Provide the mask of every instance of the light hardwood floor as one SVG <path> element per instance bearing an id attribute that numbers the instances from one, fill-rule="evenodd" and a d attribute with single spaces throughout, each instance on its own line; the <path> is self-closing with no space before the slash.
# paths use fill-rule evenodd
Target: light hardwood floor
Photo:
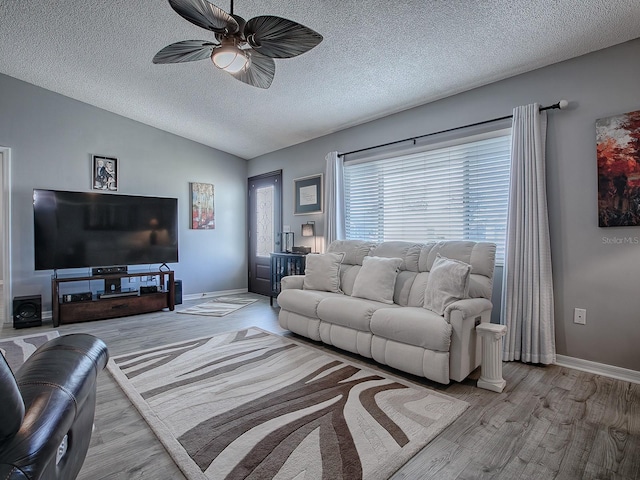
<path id="1" fill-rule="evenodd" d="M 505 362 L 503 371 L 507 384 L 505 391 L 499 394 L 475 387 L 479 371 L 474 372 L 466 381 L 445 386 L 406 375 L 409 380 L 469 402 L 471 406 L 464 414 L 395 474 L 394 479 L 621 479 L 640 479 L 640 385 L 616 380 L 555 366 L 541 367 Z M 99 377 L 95 427 L 88 455 L 78 478 L 82 480 L 115 479 L 166 479 L 177 480 L 185 478 L 106 369 Z M 80 332 L 91 333 L 105 340 L 112 356 L 182 340 L 255 326 L 277 333 L 288 334 L 277 325 L 277 306 L 270 307 L 268 298 L 258 296 L 259 301 L 222 318 L 190 315 L 165 312 L 63 326 L 58 329 L 61 334 Z M 22 335 L 52 328 L 50 324 L 27 330 L 14 330 L 8 325 L 2 326 L 1 337 Z M 375 365 L 359 357 L 308 341 L 309 345 L 343 355 L 356 362 Z M 187 301 L 184 306 L 201 302 Z"/>

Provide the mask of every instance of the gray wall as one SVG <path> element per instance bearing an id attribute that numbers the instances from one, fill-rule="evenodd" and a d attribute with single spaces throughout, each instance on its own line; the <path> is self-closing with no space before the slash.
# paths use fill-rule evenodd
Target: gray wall
<path id="1" fill-rule="evenodd" d="M 3 232 L 5 227 L 4 220 L 4 213 L 3 196 L 4 195 L 0 194 L 0 225 L 2 225 L 2 230 L 0 230 L 0 276 L 0 280 L 3 280 L 4 270 L 4 256 L 1 252 L 3 252 L 4 234 Z M 2 162 L 6 160 L 4 160 L 2 152 L 0 152 L 0 189 L 4 185 L 3 174 L 3 167 Z"/>
<path id="2" fill-rule="evenodd" d="M 50 309 L 50 271 L 34 272 L 32 193 L 34 188 L 82 191 L 91 191 L 91 154 L 118 157 L 119 177 L 119 194 L 161 196 L 178 198 L 179 218 L 179 263 L 169 265 L 183 282 L 183 294 L 193 294 L 247 288 L 246 237 L 246 192 L 247 162 L 239 158 L 0 74 L 0 145 L 11 148 L 12 275 L 13 295 L 42 294 L 45 310 Z M 189 230 L 189 182 L 214 183 L 216 230 Z"/>
<path id="3" fill-rule="evenodd" d="M 595 119 L 640 109 L 640 39 L 486 86 L 257 158 L 249 161 L 249 176 L 283 168 L 284 224 L 291 224 L 296 234 L 296 244 L 310 244 L 299 236 L 300 223 L 316 219 L 320 235 L 325 230 L 321 215 L 293 216 L 292 180 L 297 177 L 318 173 L 324 171 L 324 157 L 328 151 L 347 151 L 511 114 L 513 107 L 535 102 L 548 106 L 563 98 L 570 101 L 570 110 L 549 112 L 547 144 L 547 180 L 554 275 L 557 350 L 559 354 L 640 371 L 640 350 L 637 345 L 640 338 L 640 245 L 607 243 L 606 238 L 640 237 L 640 227 L 599 229 L 597 214 L 597 174 L 595 150 Z M 574 307 L 587 309 L 587 325 L 573 324 Z"/>

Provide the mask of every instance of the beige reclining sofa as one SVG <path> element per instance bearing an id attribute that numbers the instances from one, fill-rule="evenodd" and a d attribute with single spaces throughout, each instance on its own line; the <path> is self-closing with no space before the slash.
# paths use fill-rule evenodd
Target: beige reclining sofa
<path id="1" fill-rule="evenodd" d="M 495 244 L 469 241 L 444 241 L 436 243 L 385 242 L 378 244 L 355 240 L 340 240 L 331 243 L 326 254 L 308 255 L 305 275 L 284 276 L 281 284 L 279 322 L 282 327 L 300 335 L 373 359 L 382 364 L 444 384 L 465 379 L 480 363 L 480 344 L 475 328 L 480 322 L 490 322 L 492 285 L 495 260 Z"/>

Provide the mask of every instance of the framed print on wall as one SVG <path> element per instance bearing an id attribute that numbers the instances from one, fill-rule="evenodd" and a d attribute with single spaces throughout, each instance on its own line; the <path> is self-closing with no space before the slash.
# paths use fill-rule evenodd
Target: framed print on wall
<path id="1" fill-rule="evenodd" d="M 205 183 L 190 182 L 191 214 L 191 220 L 190 229 L 215 229 L 214 193 L 214 185 Z"/>
<path id="2" fill-rule="evenodd" d="M 294 179 L 294 214 L 298 215 L 322 213 L 323 197 L 323 175 L 319 174 L 310 176 Z"/>
<path id="3" fill-rule="evenodd" d="M 598 183 L 598 211 L 600 227 L 627 226 L 640 226 L 640 110 L 596 120 Z"/>
<path id="4" fill-rule="evenodd" d="M 96 190 L 117 191 L 118 189 L 118 175 L 117 158 L 94 155 L 92 157 L 92 189 Z"/>

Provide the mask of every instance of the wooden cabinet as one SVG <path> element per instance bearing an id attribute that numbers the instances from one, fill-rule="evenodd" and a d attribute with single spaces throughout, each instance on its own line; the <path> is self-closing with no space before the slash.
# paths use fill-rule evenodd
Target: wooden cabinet
<path id="1" fill-rule="evenodd" d="M 61 324 L 98 320 L 159 311 L 166 308 L 173 311 L 175 307 L 175 283 L 173 270 L 172 271 L 121 273 L 110 275 L 74 276 L 52 276 L 52 300 L 53 326 L 57 327 Z M 159 281 L 159 291 L 150 293 L 139 293 L 127 296 L 110 296 L 110 298 L 100 298 L 93 294 L 91 300 L 63 302 L 61 296 L 61 284 L 73 282 L 87 282 L 102 281 L 111 282 L 120 278 L 133 278 L 156 277 Z M 79 287 L 77 292 L 82 292 Z"/>
<path id="2" fill-rule="evenodd" d="M 282 277 L 290 275 L 303 275 L 305 272 L 306 256 L 302 254 L 284 253 L 271 253 L 271 262 L 270 266 L 271 278 L 271 287 L 270 304 L 273 305 L 273 298 L 277 296 L 280 292 L 280 285 Z"/>

